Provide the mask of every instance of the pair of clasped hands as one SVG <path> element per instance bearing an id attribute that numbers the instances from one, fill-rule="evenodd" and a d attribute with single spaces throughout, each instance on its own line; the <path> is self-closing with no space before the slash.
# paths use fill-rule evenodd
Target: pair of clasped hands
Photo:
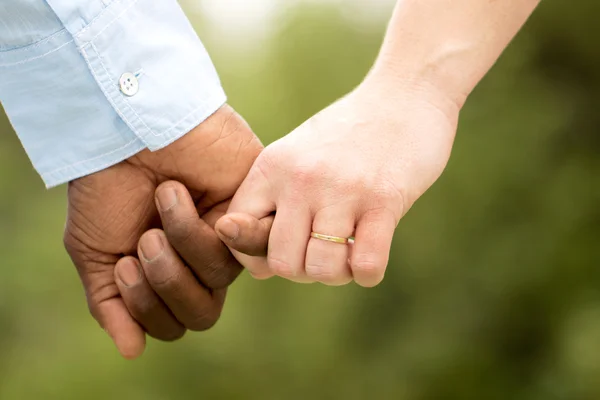
<path id="1" fill-rule="evenodd" d="M 244 120 L 227 104 L 175 143 L 155 152 L 144 151 L 108 169 L 69 183 L 68 195 L 69 205 L 64 242 L 84 285 L 90 312 L 113 340 L 122 355 L 130 359 L 140 356 L 145 348 L 146 335 L 168 342 L 182 337 L 187 330 L 199 331 L 210 328 L 219 318 L 228 288 L 244 268 L 257 280 L 278 276 L 297 282 L 342 285 L 354 281 L 364 287 L 373 287 L 383 280 L 395 228 L 408 209 L 438 178 L 447 163 L 456 129 L 459 109 L 420 90 L 405 89 L 392 95 L 388 83 L 368 79 L 355 90 L 265 149 Z M 312 232 L 343 238 L 354 237 L 354 243 L 342 244 L 311 237 Z"/>

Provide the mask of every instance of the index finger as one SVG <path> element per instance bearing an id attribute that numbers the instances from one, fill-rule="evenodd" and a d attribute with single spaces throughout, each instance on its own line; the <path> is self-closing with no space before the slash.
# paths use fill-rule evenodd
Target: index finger
<path id="1" fill-rule="evenodd" d="M 156 191 L 156 201 L 162 222 L 164 231 L 168 241 L 185 261 L 205 287 L 212 289 L 221 289 L 230 285 L 238 276 L 242 270 L 242 266 L 236 260 L 225 245 L 219 238 L 213 228 L 200 218 L 193 201 L 186 187 L 178 182 L 171 181 L 161 184 Z"/>

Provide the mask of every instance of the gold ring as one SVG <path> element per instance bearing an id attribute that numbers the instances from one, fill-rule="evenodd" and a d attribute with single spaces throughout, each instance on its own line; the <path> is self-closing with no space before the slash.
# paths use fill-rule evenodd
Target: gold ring
<path id="1" fill-rule="evenodd" d="M 310 237 L 315 238 L 320 240 L 327 241 L 342 244 L 347 244 L 350 240 L 347 238 L 340 237 L 322 234 L 317 233 L 312 231 Z"/>

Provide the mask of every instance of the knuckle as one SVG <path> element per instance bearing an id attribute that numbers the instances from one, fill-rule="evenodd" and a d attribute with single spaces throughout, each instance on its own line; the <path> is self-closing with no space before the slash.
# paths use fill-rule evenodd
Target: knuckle
<path id="1" fill-rule="evenodd" d="M 277 167 L 282 159 L 286 159 L 287 153 L 285 149 L 280 142 L 275 142 L 265 148 L 258 158 L 257 161 L 258 163 L 267 167 L 270 169 Z"/>
<path id="2" fill-rule="evenodd" d="M 192 317 L 190 321 L 186 324 L 188 329 L 199 332 L 200 331 L 205 331 L 211 328 L 216 324 L 220 317 L 220 310 L 205 309 L 200 312 Z"/>
<path id="3" fill-rule="evenodd" d="M 179 328 L 175 328 L 167 332 L 162 334 L 160 336 L 154 335 L 150 335 L 154 337 L 156 337 L 155 338 L 165 342 L 173 342 L 183 338 L 187 330 L 183 327 Z"/>
<path id="4" fill-rule="evenodd" d="M 252 173 L 255 171 L 260 173 L 261 177 L 269 181 L 271 176 L 273 172 L 279 169 L 277 166 L 282 166 L 280 161 L 284 161 L 286 159 L 281 157 L 281 153 L 277 149 L 277 143 L 274 143 L 263 150 L 256 160 L 254 165 L 256 168 L 251 169 L 250 178 Z"/>
<path id="5" fill-rule="evenodd" d="M 315 180 L 315 176 L 314 172 L 311 168 L 307 167 L 296 167 L 291 173 L 291 183 L 297 186 L 305 187 L 314 184 Z"/>
<path id="6" fill-rule="evenodd" d="M 351 266 L 352 270 L 355 275 L 360 275 L 367 278 L 377 278 L 383 275 L 385 268 L 385 263 L 374 260 L 374 258 L 362 258 L 352 261 Z"/>
<path id="7" fill-rule="evenodd" d="M 283 277 L 292 277 L 295 275 L 294 270 L 290 263 L 280 259 L 272 257 L 268 257 L 268 263 L 269 267 L 274 274 Z"/>
<path id="8" fill-rule="evenodd" d="M 180 218 L 176 218 L 164 224 L 164 230 L 165 234 L 170 242 L 176 244 L 183 244 L 187 243 L 191 240 L 194 233 L 194 226 L 196 219 L 195 215 L 194 217 Z"/>
<path id="9" fill-rule="evenodd" d="M 385 180 L 385 182 L 377 186 L 373 191 L 376 204 L 387 209 L 392 210 L 396 220 L 398 221 L 411 206 L 407 203 L 407 196 L 404 190 L 399 187 L 388 180 Z"/>
<path id="10" fill-rule="evenodd" d="M 292 184 L 303 187 L 311 186 L 318 182 L 324 174 L 326 175 L 329 169 L 329 167 L 325 161 L 319 158 L 304 160 L 300 162 L 296 162 L 294 167 L 291 172 L 291 176 Z"/>
<path id="11" fill-rule="evenodd" d="M 387 204 L 391 201 L 393 196 L 392 195 L 388 190 L 384 188 L 377 187 L 371 190 L 371 195 L 372 201 L 375 206 L 383 206 Z"/>
<path id="12" fill-rule="evenodd" d="M 383 184 L 380 183 L 376 184 L 366 185 L 366 189 L 369 195 L 370 203 L 369 205 L 374 209 L 380 209 L 397 202 L 398 191 L 386 183 Z"/>
<path id="13" fill-rule="evenodd" d="M 146 271 L 146 276 L 148 280 L 152 287 L 160 291 L 177 291 L 180 285 L 181 272 L 176 270 L 171 272 L 163 273 L 170 268 L 160 268 L 164 271 L 159 275 L 148 271 Z"/>
<path id="14" fill-rule="evenodd" d="M 327 283 L 335 281 L 336 277 L 332 269 L 320 264 L 311 263 L 306 265 L 305 269 L 307 275 L 315 280 L 320 282 Z"/>
<path id="15" fill-rule="evenodd" d="M 160 303 L 155 299 L 139 299 L 134 302 L 127 304 L 127 307 L 133 317 L 137 320 L 144 320 L 148 316 L 152 315 L 156 309 L 158 309 Z"/>
<path id="16" fill-rule="evenodd" d="M 387 227 L 388 223 L 393 223 L 394 227 L 398 225 L 403 215 L 405 209 L 403 204 L 393 204 L 388 200 L 375 200 L 368 203 L 363 213 L 361 222 L 371 228 L 375 228 L 384 222 Z"/>
<path id="17" fill-rule="evenodd" d="M 209 264 L 202 277 L 203 282 L 209 289 L 220 289 L 225 288 L 232 284 L 241 272 L 242 268 L 239 264 L 229 262 L 229 260 L 219 260 Z"/>

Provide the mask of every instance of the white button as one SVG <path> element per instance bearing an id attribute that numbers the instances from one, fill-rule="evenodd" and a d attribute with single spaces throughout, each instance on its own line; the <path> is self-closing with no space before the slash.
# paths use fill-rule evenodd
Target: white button
<path id="1" fill-rule="evenodd" d="M 139 83 L 137 78 L 134 74 L 130 73 L 124 73 L 119 80 L 119 84 L 121 92 L 127 96 L 133 96 L 137 94 L 139 90 Z"/>

